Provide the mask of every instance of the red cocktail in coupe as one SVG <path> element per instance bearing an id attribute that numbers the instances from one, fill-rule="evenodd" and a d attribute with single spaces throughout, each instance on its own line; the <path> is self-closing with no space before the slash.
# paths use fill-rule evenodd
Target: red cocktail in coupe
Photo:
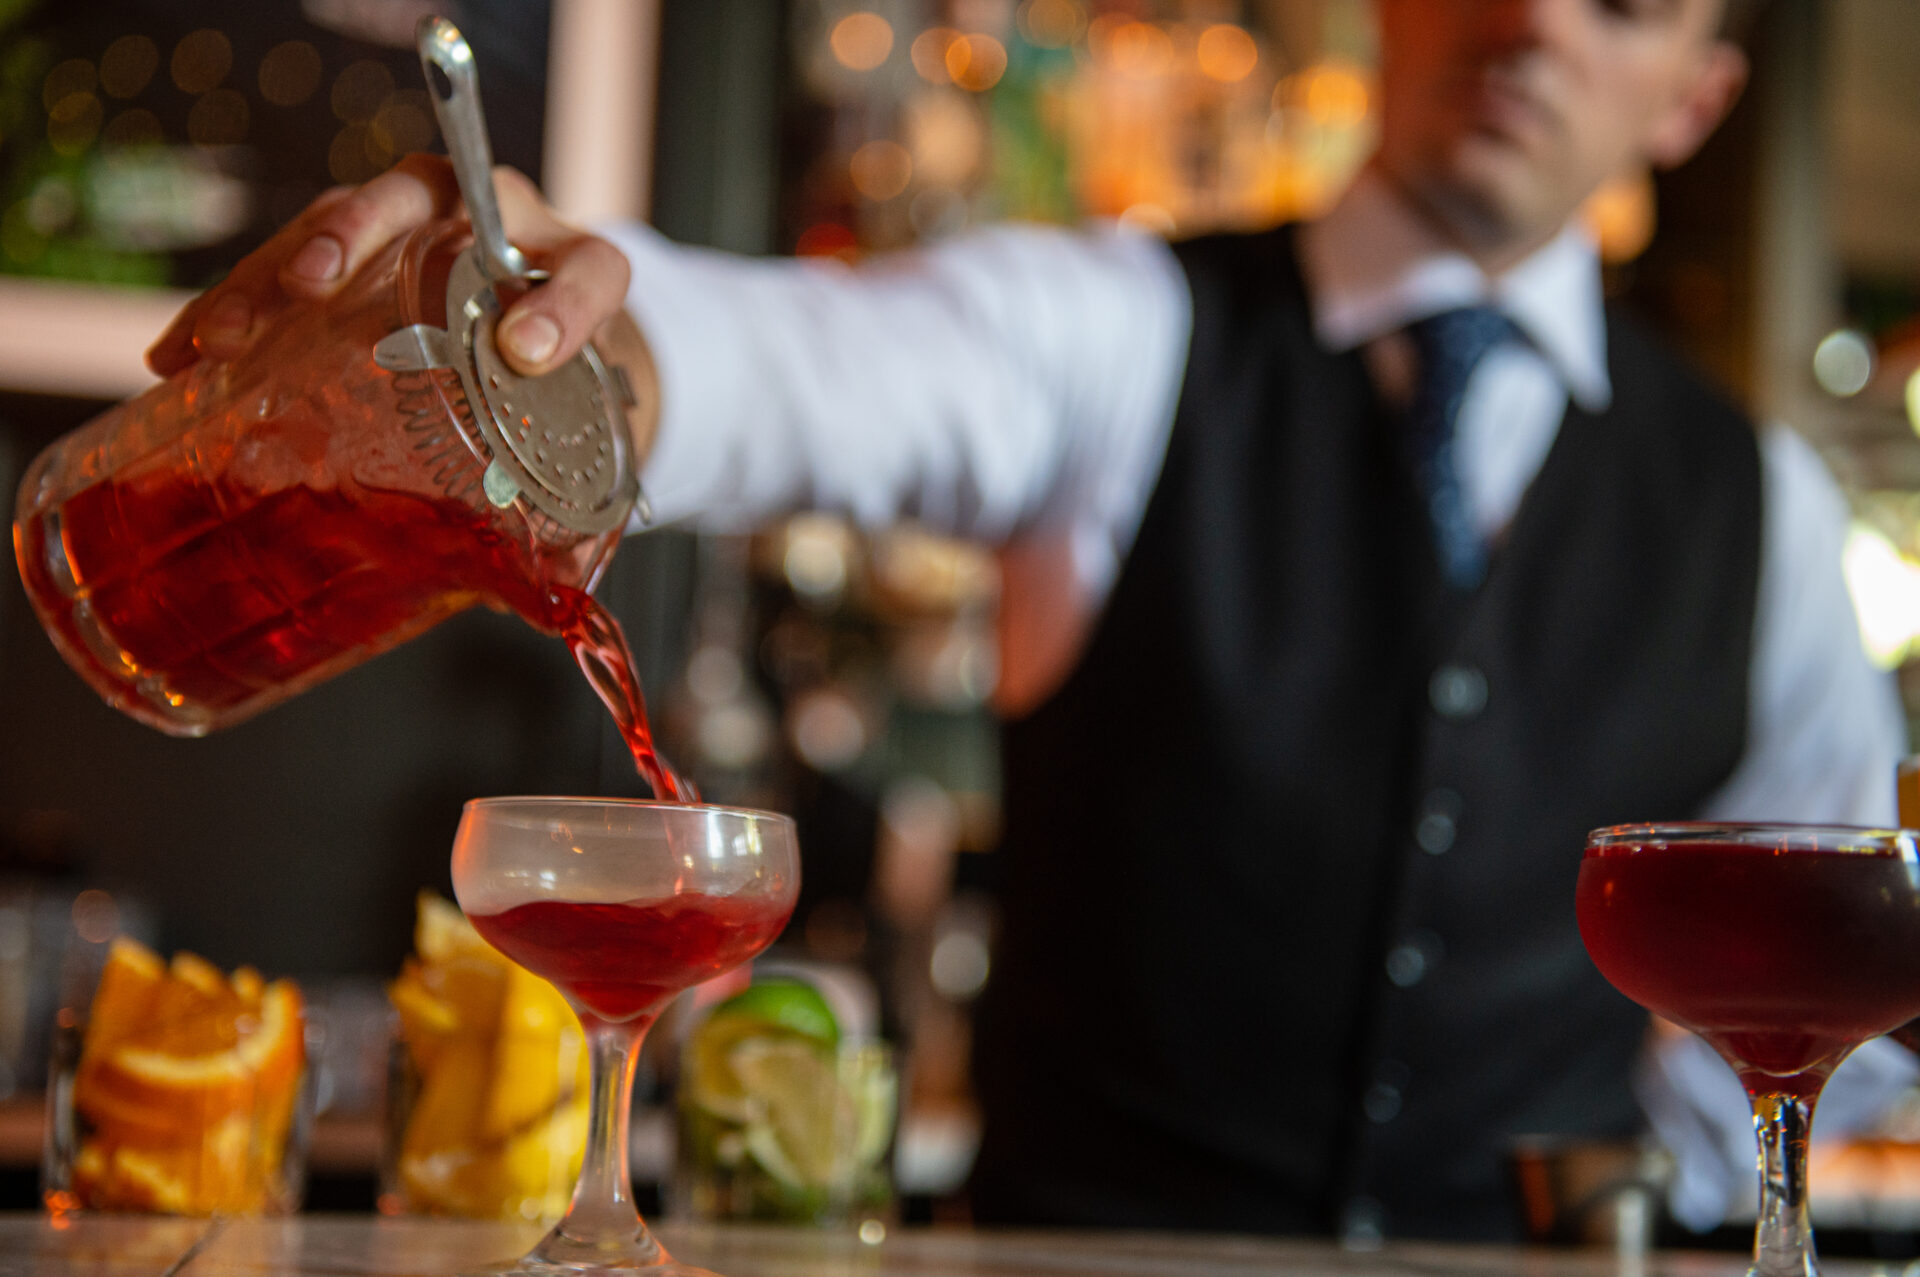
<path id="1" fill-rule="evenodd" d="M 1753 1267 L 1755 1277 L 1817 1273 L 1805 1196 L 1806 1142 L 1819 1093 L 1833 1071 L 1856 1046 L 1920 1016 L 1920 845 L 1911 831 L 1785 825 L 1674 824 L 1615 827 L 1590 834 L 1578 881 L 1576 907 L 1582 939 L 1600 972 L 1631 1000 L 1705 1038 L 1734 1067 L 1754 1106 L 1761 1147 L 1761 1197 Z"/>
<path id="2" fill-rule="evenodd" d="M 793 910 L 799 883 L 798 841 L 788 817 L 741 809 L 621 800 L 524 797 L 473 800 L 464 809 L 453 852 L 453 882 L 460 905 L 483 936 L 512 960 L 555 983 L 582 1017 L 593 1070 L 589 1138 L 579 1181 L 564 1219 L 524 1258 L 488 1272 L 576 1275 L 634 1270 L 683 1277 L 705 1273 L 676 1263 L 655 1240 L 634 1207 L 627 1158 L 627 1119 L 634 1069 L 645 1032 L 675 993 L 746 962 L 775 939 Z"/>
<path id="3" fill-rule="evenodd" d="M 623 1025 L 644 1017 L 648 1024 L 675 994 L 730 970 L 765 948 L 784 926 L 792 905 L 777 898 L 714 896 L 695 891 L 652 902 L 591 903 L 541 900 L 519 905 L 499 914 L 471 916 L 471 921 L 486 940 L 518 964 L 555 984 L 582 1013 Z"/>

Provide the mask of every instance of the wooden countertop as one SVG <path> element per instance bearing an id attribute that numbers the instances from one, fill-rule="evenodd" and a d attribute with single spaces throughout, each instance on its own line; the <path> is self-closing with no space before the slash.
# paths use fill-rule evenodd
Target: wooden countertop
<path id="1" fill-rule="evenodd" d="M 878 1245 L 866 1246 L 850 1236 L 769 1228 L 668 1226 L 658 1232 L 677 1257 L 732 1277 L 1132 1277 L 1236 1277 L 1277 1273 L 1311 1277 L 1741 1277 L 1746 1257 L 1729 1254 L 1660 1253 L 1636 1263 L 1602 1252 L 1410 1245 L 1357 1254 L 1326 1243 L 1143 1234 L 898 1230 Z M 57 1222 L 40 1215 L 0 1214 L 0 1273 L 56 1277 L 260 1277 L 267 1273 L 325 1277 L 437 1277 L 518 1254 L 539 1236 L 537 1229 L 506 1224 L 351 1216 L 297 1216 L 279 1220 L 215 1222 L 124 1216 L 75 1216 Z M 1865 1277 L 1879 1270 L 1866 1263 L 1824 1262 L 1828 1277 Z"/>

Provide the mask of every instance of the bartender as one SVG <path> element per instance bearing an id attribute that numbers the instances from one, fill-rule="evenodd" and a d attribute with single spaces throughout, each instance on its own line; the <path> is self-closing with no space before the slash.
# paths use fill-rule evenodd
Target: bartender
<path id="1" fill-rule="evenodd" d="M 1127 231 L 1003 227 L 851 270 L 679 249 L 639 225 L 584 232 L 559 224 L 524 178 L 502 176 L 510 233 L 553 277 L 514 306 L 499 331 L 511 359 L 528 373 L 555 365 L 596 332 L 661 407 L 644 477 L 659 515 L 741 525 L 810 505 L 880 524 L 906 515 L 1003 546 L 1006 575 L 1004 915 L 993 981 L 980 1014 L 976 1076 L 985 1119 L 973 1197 L 981 1221 L 1389 1236 L 1503 1238 L 1519 1228 L 1504 1159 L 1518 1134 L 1625 1137 L 1642 1124 L 1628 1081 L 1648 1023 L 1587 961 L 1571 908 L 1584 833 L 1607 823 L 1688 818 L 1884 821 L 1902 732 L 1891 684 L 1865 662 L 1838 567 L 1846 507 L 1814 453 L 1784 428 L 1759 428 L 1641 330 L 1604 309 L 1595 250 L 1574 219 L 1602 181 L 1687 160 L 1726 114 L 1747 74 L 1726 0 L 1379 0 L 1381 141 L 1370 166 L 1328 216 L 1297 227 L 1169 244 Z M 328 195 L 182 315 L 149 356 L 159 372 L 235 353 L 286 298 L 326 295 L 391 237 L 457 204 L 445 165 L 417 156 L 362 188 Z"/>

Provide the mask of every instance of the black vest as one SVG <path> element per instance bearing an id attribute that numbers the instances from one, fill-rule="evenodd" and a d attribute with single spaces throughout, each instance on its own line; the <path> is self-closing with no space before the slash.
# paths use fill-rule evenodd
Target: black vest
<path id="1" fill-rule="evenodd" d="M 1500 1239 L 1519 1232 L 1506 1151 L 1519 1134 L 1625 1135 L 1639 1124 L 1626 1079 L 1647 1020 L 1595 972 L 1574 926 L 1574 885 L 1586 831 L 1610 823 L 1689 818 L 1744 751 L 1760 528 L 1759 452 L 1749 422 L 1627 325 L 1609 323 L 1614 405 L 1598 417 L 1571 408 L 1480 589 L 1467 597 L 1447 589 L 1395 430 L 1358 353 L 1330 355 L 1315 343 L 1290 231 L 1192 241 L 1178 249 L 1194 299 L 1194 328 L 1176 426 L 1137 541 L 1080 665 L 1050 702 L 1007 729 L 1001 940 L 980 1021 L 976 1071 L 987 1124 L 973 1187 L 982 1221 Z"/>

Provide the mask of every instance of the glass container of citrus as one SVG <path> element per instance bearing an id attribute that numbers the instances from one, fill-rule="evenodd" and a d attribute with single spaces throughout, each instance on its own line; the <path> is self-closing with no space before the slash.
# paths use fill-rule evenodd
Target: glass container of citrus
<path id="1" fill-rule="evenodd" d="M 678 1094 L 678 1148 L 670 1201 L 675 1213 L 706 1220 L 747 1220 L 855 1228 L 863 1237 L 882 1236 L 895 1207 L 890 1165 L 900 1092 L 891 1049 L 883 1042 L 844 1040 L 829 1004 L 811 984 L 778 978 L 757 983 L 719 1005 L 688 1037 L 682 1058 Z"/>
<path id="2" fill-rule="evenodd" d="M 169 960 L 123 937 L 111 944 L 97 989 L 87 1012 L 65 1011 L 58 1026 L 48 1092 L 49 1129 L 43 1166 L 43 1198 L 50 1210 L 145 1211 L 200 1216 L 284 1213 L 298 1208 L 304 1187 L 305 1152 L 311 1117 L 304 1002 L 290 980 L 268 981 L 248 966 L 228 974 L 196 955 L 182 951 Z"/>
<path id="3" fill-rule="evenodd" d="M 579 1021 L 555 987 L 509 962 L 481 938 L 454 903 L 425 892 L 419 898 L 414 955 L 388 990 L 400 1024 L 391 1060 L 379 1207 L 386 1214 L 410 1213 L 552 1222 L 565 1211 L 584 1152 L 588 1112 L 588 1057 Z"/>

